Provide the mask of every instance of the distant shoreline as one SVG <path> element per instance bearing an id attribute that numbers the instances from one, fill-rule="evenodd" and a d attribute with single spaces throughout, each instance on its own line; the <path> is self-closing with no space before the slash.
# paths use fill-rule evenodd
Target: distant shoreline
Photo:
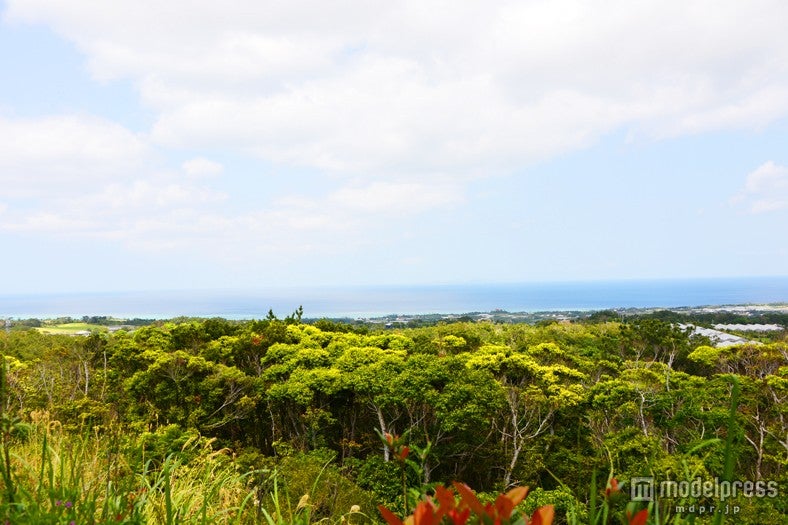
<path id="1" fill-rule="evenodd" d="M 433 322 L 475 321 L 483 321 L 517 323 L 530 323 L 542 321 L 571 321 L 584 319 L 596 314 L 607 312 L 614 313 L 622 318 L 646 315 L 665 311 L 689 315 L 723 313 L 743 315 L 757 321 L 759 315 L 773 313 L 788 315 L 788 302 L 761 304 L 704 305 L 695 307 L 682 307 L 610 308 L 590 310 L 584 309 L 529 311 L 512 312 L 498 309 L 489 311 L 474 311 L 458 313 L 397 314 L 369 317 L 328 316 L 316 317 L 303 316 L 303 322 L 311 323 L 324 319 L 339 322 L 352 322 L 357 321 L 373 324 L 405 324 L 415 321 Z M 222 316 L 206 316 L 177 315 L 165 317 L 144 317 L 140 316 L 128 317 L 103 316 L 114 325 L 121 325 L 133 320 L 158 321 L 187 318 L 200 319 L 208 319 Z M 11 320 L 36 319 L 43 321 L 72 317 L 76 322 L 88 316 L 77 317 L 65 315 L 45 317 L 34 317 L 5 316 L 1 319 Z M 266 317 L 266 316 L 228 319 L 235 321 L 249 321 Z"/>
<path id="2" fill-rule="evenodd" d="M 576 282 L 407 286 L 350 286 L 283 288 L 237 290 L 190 290 L 0 295 L 0 318 L 48 318 L 104 315 L 122 318 L 220 317 L 237 320 L 264 318 L 270 309 L 281 318 L 303 305 L 305 318 L 379 318 L 395 315 L 461 315 L 465 312 L 486 313 L 497 311 L 526 313 L 549 312 L 591 312 L 600 310 L 710 308 L 725 306 L 743 308 L 762 305 L 772 308 L 788 304 L 788 277 L 736 278 Z"/>
<path id="3" fill-rule="evenodd" d="M 623 317 L 645 315 L 661 311 L 668 311 L 687 314 L 710 313 L 739 313 L 747 315 L 772 312 L 788 314 L 788 303 L 781 303 L 755 304 L 721 305 L 706 305 L 694 307 L 682 307 L 610 308 L 591 310 L 550 310 L 531 312 L 511 312 L 500 310 L 484 312 L 446 313 L 426 314 L 401 314 L 367 318 L 363 320 L 370 322 L 407 322 L 415 319 L 434 320 L 439 319 L 448 321 L 469 318 L 475 321 L 484 320 L 518 322 L 524 322 L 555 319 L 556 320 L 573 320 L 587 317 L 595 313 L 607 311 L 615 312 Z M 348 318 L 332 318 L 338 320 Z"/>

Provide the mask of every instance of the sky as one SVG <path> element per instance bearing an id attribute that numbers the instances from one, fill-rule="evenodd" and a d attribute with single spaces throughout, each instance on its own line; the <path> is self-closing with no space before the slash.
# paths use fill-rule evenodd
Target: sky
<path id="1" fill-rule="evenodd" d="M 471 1 L 184 1 L 0 0 L 0 270 L 5 294 L 142 290 L 256 288 L 283 286 L 403 285 L 787 275 L 788 271 L 788 5 L 785 1 Z"/>

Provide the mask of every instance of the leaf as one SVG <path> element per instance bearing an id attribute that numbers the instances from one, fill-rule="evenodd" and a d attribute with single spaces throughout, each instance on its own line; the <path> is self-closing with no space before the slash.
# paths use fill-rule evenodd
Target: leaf
<path id="1" fill-rule="evenodd" d="M 392 512 L 383 505 L 378 506 L 379 511 L 383 517 L 389 525 L 404 525 L 402 521 Z"/>
<path id="2" fill-rule="evenodd" d="M 648 509 L 643 509 L 632 517 L 629 517 L 629 525 L 645 525 L 648 517 Z"/>
<path id="3" fill-rule="evenodd" d="M 496 498 L 495 503 L 495 508 L 498 519 L 503 520 L 508 520 L 514 507 L 511 500 L 506 494 L 501 494 Z"/>
<path id="4" fill-rule="evenodd" d="M 537 509 L 532 516 L 529 525 L 551 525 L 553 521 L 554 515 L 554 505 L 546 505 Z"/>
<path id="5" fill-rule="evenodd" d="M 487 513 L 471 489 L 465 483 L 453 482 L 453 485 L 461 497 L 461 502 L 473 512 L 480 517 L 487 514 Z"/>
<path id="6" fill-rule="evenodd" d="M 439 520 L 445 515 L 455 508 L 456 504 L 454 493 L 452 490 L 445 488 L 441 483 L 435 487 L 435 497 L 438 502 L 438 506 L 437 516 Z"/>
<path id="7" fill-rule="evenodd" d="M 529 487 L 516 487 L 506 493 L 506 497 L 512 502 L 513 507 L 516 507 L 521 501 L 525 499 L 529 491 Z"/>
<path id="8" fill-rule="evenodd" d="M 435 518 L 433 504 L 429 501 L 422 501 L 417 506 L 414 512 L 413 517 L 414 525 L 437 525 L 438 522 Z"/>
<path id="9" fill-rule="evenodd" d="M 470 515 L 470 510 L 471 509 L 467 508 L 462 511 L 458 513 L 457 509 L 453 509 L 448 512 L 448 516 L 452 521 L 453 525 L 465 525 Z"/>

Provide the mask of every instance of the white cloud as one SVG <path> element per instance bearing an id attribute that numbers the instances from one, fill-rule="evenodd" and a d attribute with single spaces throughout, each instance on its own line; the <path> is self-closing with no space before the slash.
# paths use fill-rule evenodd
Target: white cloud
<path id="1" fill-rule="evenodd" d="M 574 0 L 526 2 L 347 2 L 336 4 L 300 1 L 273 4 L 239 0 L 230 6 L 209 3 L 136 1 L 97 5 L 93 1 L 8 0 L 7 19 L 48 23 L 85 52 L 93 75 L 101 79 L 129 79 L 139 87 L 142 100 L 159 115 L 151 136 L 160 145 L 197 149 L 208 146 L 231 148 L 279 163 L 315 167 L 344 176 L 419 178 L 422 172 L 450 172 L 462 177 L 508 172 L 530 162 L 590 144 L 612 130 L 623 127 L 642 137 L 665 137 L 720 129 L 760 127 L 788 114 L 788 49 L 781 34 L 788 23 L 788 5 L 778 0 L 675 2 L 655 1 L 606 3 L 604 7 Z"/>
<path id="2" fill-rule="evenodd" d="M 102 180 L 113 180 L 138 168 L 142 159 L 147 155 L 147 147 L 143 139 L 116 124 L 90 116 L 67 115 L 22 119 L 12 119 L 0 117 L 0 181 L 5 195 L 34 195 L 52 191 L 68 193 L 77 193 L 85 191 L 85 186 Z"/>
<path id="3" fill-rule="evenodd" d="M 173 209 L 198 207 L 206 203 L 219 202 L 227 198 L 226 194 L 203 187 L 175 183 L 166 181 L 137 180 L 129 184 L 110 184 L 97 193 L 71 200 L 75 208 L 100 210 L 104 213 L 115 211 L 164 209 Z"/>
<path id="4" fill-rule="evenodd" d="M 224 167 L 220 163 L 201 157 L 197 157 L 184 162 L 182 166 L 185 173 L 191 176 L 213 176 L 221 174 L 224 170 Z"/>
<path id="5" fill-rule="evenodd" d="M 228 196 L 205 185 L 179 182 L 176 174 L 159 174 L 157 179 L 140 179 L 125 183 L 113 183 L 75 197 L 50 199 L 45 211 L 10 208 L 0 225 L 0 232 L 89 239 L 116 243 L 131 249 L 146 252 L 171 252 L 186 256 L 192 253 L 211 260 L 248 262 L 250 258 L 269 260 L 288 258 L 309 254 L 325 256 L 329 254 L 379 246 L 382 236 L 403 234 L 418 224 L 419 215 L 434 210 L 463 203 L 465 198 L 459 186 L 448 183 L 392 183 L 352 184 L 315 196 L 296 194 L 274 200 L 260 209 L 248 211 L 231 211 L 223 206 Z"/>
<path id="6" fill-rule="evenodd" d="M 775 164 L 769 160 L 747 175 L 744 188 L 731 200 L 735 203 L 744 205 L 750 212 L 756 214 L 770 212 L 788 208 L 788 167 Z"/>
<path id="7" fill-rule="evenodd" d="M 312 0 L 207 2 L 6 0 L 5 22 L 45 24 L 78 47 L 96 81 L 121 80 L 134 86 L 155 123 L 141 135 L 106 120 L 83 115 L 0 119 L 0 183 L 3 187 L 0 231 L 89 237 L 147 251 L 171 250 L 217 258 L 286 260 L 302 253 L 316 256 L 368 247 L 377 252 L 389 236 L 412 233 L 431 211 L 457 208 L 467 202 L 469 179 L 516 172 L 524 165 L 593 144 L 606 134 L 622 129 L 640 141 L 718 130 L 758 128 L 788 116 L 788 50 L 783 37 L 788 21 L 788 4 L 779 0 L 613 1 L 603 5 L 573 0 L 445 2 L 436 0 L 317 2 Z M 786 207 L 785 168 L 769 162 L 751 174 L 738 198 L 753 214 Z M 270 185 L 270 192 L 237 199 L 259 207 L 232 210 L 239 188 L 268 186 L 243 182 L 248 175 L 211 159 L 256 157 L 289 182 Z M 295 165 L 326 176 L 306 189 Z"/>
<path id="8" fill-rule="evenodd" d="M 212 203 L 221 201 L 226 196 L 210 192 L 204 188 L 184 186 L 170 183 L 156 186 L 150 182 L 140 180 L 129 184 L 113 184 L 92 192 L 88 190 L 82 195 L 65 198 L 58 197 L 47 200 L 44 205 L 31 209 L 10 207 L 0 229 L 11 232 L 21 232 L 55 234 L 68 230 L 75 237 L 92 237 L 122 239 L 134 232 L 133 224 L 142 224 L 154 218 L 176 219 L 185 215 L 192 216 Z"/>
<path id="9" fill-rule="evenodd" d="M 19 221 L 15 222 L 11 220 L 4 222 L 0 229 L 11 232 L 44 232 L 57 235 L 68 234 L 76 237 L 80 237 L 96 228 L 96 224 L 86 219 L 70 217 L 56 212 L 43 211 L 23 215 Z"/>
<path id="10" fill-rule="evenodd" d="M 447 185 L 428 185 L 421 183 L 397 183 L 378 182 L 362 187 L 349 187 L 341 189 L 329 195 L 328 201 L 345 208 L 351 213 L 356 211 L 389 215 L 402 216 L 409 213 L 418 213 L 423 211 L 460 203 L 464 200 L 458 188 Z"/>

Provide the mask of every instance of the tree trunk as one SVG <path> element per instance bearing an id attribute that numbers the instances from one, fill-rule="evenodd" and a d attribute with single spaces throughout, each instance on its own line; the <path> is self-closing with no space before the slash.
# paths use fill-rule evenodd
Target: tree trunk
<path id="1" fill-rule="evenodd" d="M 381 435 L 385 436 L 388 431 L 386 427 L 385 420 L 381 409 L 378 405 L 373 405 L 376 411 L 377 416 L 379 424 Z M 383 456 L 384 462 L 389 462 L 391 453 L 388 445 L 384 444 L 383 447 Z"/>

